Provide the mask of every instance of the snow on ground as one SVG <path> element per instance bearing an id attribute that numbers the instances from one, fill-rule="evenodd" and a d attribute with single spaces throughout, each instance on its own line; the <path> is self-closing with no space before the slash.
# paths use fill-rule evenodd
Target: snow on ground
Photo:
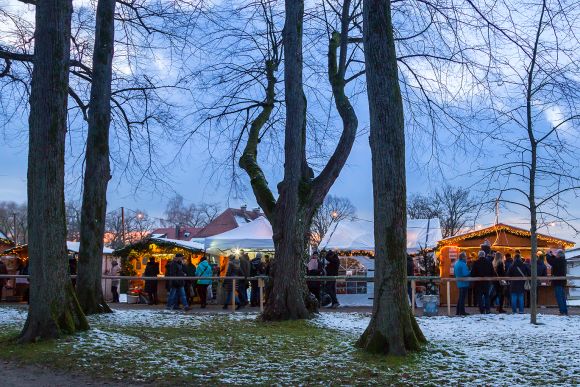
<path id="1" fill-rule="evenodd" d="M 152 328 L 177 328 L 194 327 L 203 323 L 210 322 L 216 315 L 210 313 L 186 314 L 181 312 L 165 310 L 115 310 L 114 313 L 89 316 L 89 322 L 101 323 L 117 327 L 131 327 L 146 326 Z M 230 321 L 236 321 L 251 320 L 256 318 L 257 313 L 220 313 L 219 315 Z"/>
<path id="2" fill-rule="evenodd" d="M 531 374 L 545 385 L 566 385 L 580 383 L 580 316 L 563 317 L 552 315 L 538 315 L 539 325 L 529 324 L 529 315 L 475 315 L 462 318 L 438 316 L 418 318 L 419 325 L 429 342 L 428 350 L 433 352 L 424 367 L 433 367 L 433 378 L 437 379 L 437 369 L 444 369 L 445 376 L 442 381 L 462 383 L 463 379 L 481 385 L 495 384 L 499 385 L 508 384 L 520 385 L 525 384 Z M 312 322 L 317 326 L 358 335 L 362 333 L 370 321 L 370 315 L 351 313 L 325 313 Z"/>
<path id="3" fill-rule="evenodd" d="M 0 326 L 17 325 L 19 326 L 25 322 L 27 317 L 27 310 L 19 308 L 1 307 L 0 310 Z"/>

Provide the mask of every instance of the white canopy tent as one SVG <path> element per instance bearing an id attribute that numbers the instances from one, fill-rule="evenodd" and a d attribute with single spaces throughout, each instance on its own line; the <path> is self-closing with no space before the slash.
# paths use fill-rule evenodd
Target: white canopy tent
<path id="1" fill-rule="evenodd" d="M 78 253 L 79 253 L 80 247 L 80 242 L 67 241 L 67 248 L 69 252 Z M 112 254 L 114 250 L 110 248 L 104 247 L 103 250 L 103 255 L 110 255 Z"/>
<path id="2" fill-rule="evenodd" d="M 335 228 L 331 228 L 319 245 L 319 249 L 351 250 L 357 250 L 374 251 L 374 225 L 372 221 L 359 220 L 340 222 Z M 442 239 L 440 224 L 438 219 L 407 219 L 407 252 L 411 254 L 415 253 L 424 248 L 431 249 L 437 246 L 438 241 Z"/>
<path id="3" fill-rule="evenodd" d="M 271 225 L 265 217 L 260 217 L 248 223 L 242 224 L 238 227 L 232 230 L 213 236 L 205 238 L 205 247 L 206 251 L 241 249 L 252 250 L 274 250 L 274 246 L 272 237 L 273 233 Z"/>

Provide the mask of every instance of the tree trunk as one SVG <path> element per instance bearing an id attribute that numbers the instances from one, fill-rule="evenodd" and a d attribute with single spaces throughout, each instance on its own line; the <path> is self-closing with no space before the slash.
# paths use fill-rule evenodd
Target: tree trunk
<path id="1" fill-rule="evenodd" d="M 263 318 L 267 320 L 281 320 L 307 318 L 310 314 L 305 304 L 306 286 L 303 278 L 304 270 L 302 269 L 305 249 L 305 234 L 304 214 L 301 210 L 301 189 L 307 186 L 305 166 L 305 149 L 306 101 L 303 89 L 303 60 L 302 47 L 304 4 L 303 0 L 285 1 L 286 19 L 283 33 L 284 45 L 285 100 L 287 115 L 285 126 L 285 152 L 284 179 L 278 186 L 279 195 L 271 221 L 274 233 L 275 259 L 270 296 L 265 306 Z"/>
<path id="2" fill-rule="evenodd" d="M 104 300 L 101 278 L 106 211 L 106 197 L 108 182 L 110 178 L 109 151 L 109 130 L 111 118 L 110 99 L 111 95 L 112 63 L 114 43 L 114 22 L 115 0 L 99 0 L 97 7 L 93 61 L 93 71 L 91 93 L 88 115 L 88 132 L 86 152 L 86 160 L 81 218 L 81 239 L 80 243 L 77 293 L 80 304 L 85 313 L 90 314 L 112 312 Z"/>
<path id="3" fill-rule="evenodd" d="M 44 0 L 38 2 L 36 9 L 35 49 L 30 100 L 28 178 L 28 207 L 30 294 L 30 305 L 28 317 L 19 340 L 25 343 L 45 339 L 55 338 L 62 334 L 88 329 L 88 324 L 74 293 L 68 271 L 66 240 L 66 225 L 64 195 L 64 170 L 65 138 L 67 127 L 67 104 L 72 4 L 72 0 Z"/>
<path id="4" fill-rule="evenodd" d="M 372 157 L 374 207 L 375 257 L 375 286 L 372 319 L 357 344 L 368 351 L 393 355 L 405 355 L 409 351 L 418 350 L 425 339 L 411 311 L 406 290 L 406 196 L 405 163 L 405 141 L 403 107 L 399 83 L 390 6 L 390 0 L 363 0 L 363 35 L 370 116 L 370 142 Z"/>

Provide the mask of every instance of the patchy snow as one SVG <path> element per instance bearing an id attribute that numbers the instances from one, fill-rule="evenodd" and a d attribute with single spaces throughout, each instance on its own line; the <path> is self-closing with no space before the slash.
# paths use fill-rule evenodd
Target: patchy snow
<path id="1" fill-rule="evenodd" d="M 208 313 L 206 314 L 187 314 L 179 311 L 159 310 L 115 310 L 114 313 L 89 316 L 89 322 L 94 323 L 105 324 L 112 327 L 137 327 L 144 326 L 152 328 L 177 328 L 194 327 L 209 322 L 215 318 L 215 314 Z M 230 321 L 236 321 L 251 320 L 257 318 L 257 313 L 231 313 L 217 313 L 221 316 Z"/>
<path id="2" fill-rule="evenodd" d="M 27 310 L 21 308 L 7 307 L 0 307 L 0 326 L 7 325 L 18 325 L 22 324 L 26 321 L 27 315 Z"/>
<path id="3" fill-rule="evenodd" d="M 431 372 L 432 382 L 460 384 L 464 381 L 479 385 L 519 385 L 528 384 L 530 374 L 545 385 L 569 385 L 572 381 L 579 382 L 580 368 L 580 316 L 563 317 L 552 315 L 538 315 L 539 325 L 529 324 L 529 315 L 492 315 L 475 315 L 462 318 L 452 317 L 428 317 L 418 318 L 419 325 L 429 342 L 425 367 L 433 367 L 433 371 L 441 370 L 445 372 Z M 370 314 L 348 313 L 326 313 L 313 320 L 313 324 L 319 327 L 360 335 L 370 322 Z"/>

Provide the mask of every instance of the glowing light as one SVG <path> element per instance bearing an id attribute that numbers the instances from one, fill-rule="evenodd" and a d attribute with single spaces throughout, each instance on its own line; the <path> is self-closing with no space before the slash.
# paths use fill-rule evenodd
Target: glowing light
<path id="1" fill-rule="evenodd" d="M 557 224 L 554 222 L 553 222 L 549 223 L 550 228 L 551 227 L 553 227 Z"/>
<path id="2" fill-rule="evenodd" d="M 237 248 L 233 250 L 234 255 L 239 256 L 241 254 L 241 250 L 238 248 Z"/>
<path id="3" fill-rule="evenodd" d="M 336 211 L 332 211 L 331 213 L 331 217 L 334 219 L 336 219 L 339 215 L 340 214 Z"/>

